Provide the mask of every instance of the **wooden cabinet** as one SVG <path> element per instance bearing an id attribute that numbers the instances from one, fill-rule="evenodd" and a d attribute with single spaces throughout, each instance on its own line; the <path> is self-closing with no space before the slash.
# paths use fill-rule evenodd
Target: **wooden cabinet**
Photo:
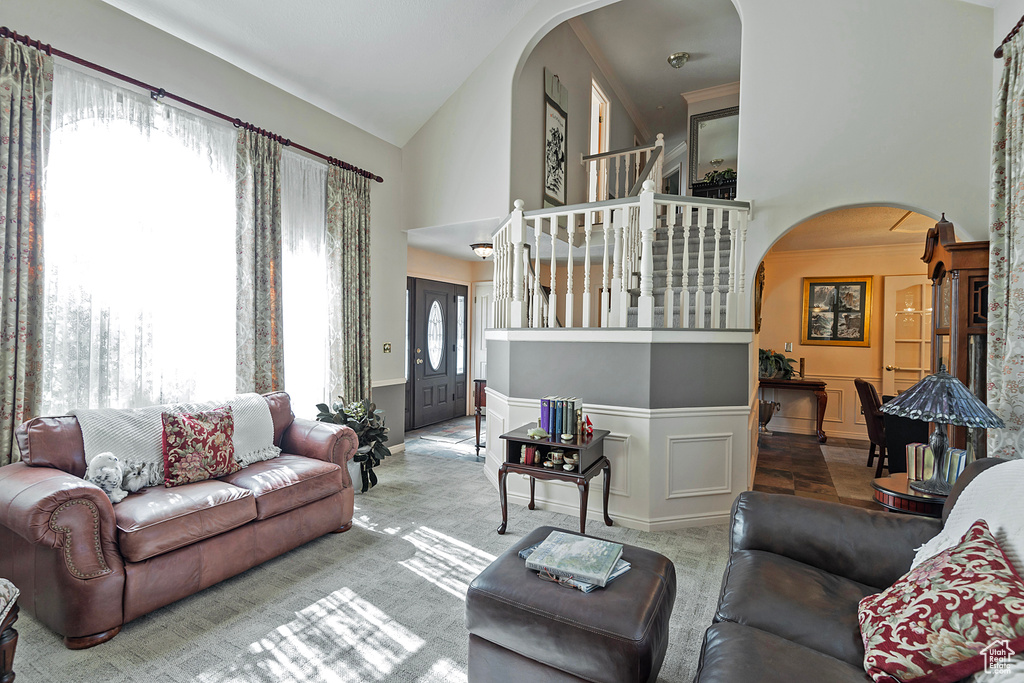
<path id="1" fill-rule="evenodd" d="M 953 224 L 945 220 L 944 213 L 942 219 L 927 232 L 925 250 L 922 260 L 927 264 L 927 274 L 933 285 L 933 335 L 932 372 L 937 371 L 941 362 L 948 372 L 963 382 L 981 401 L 986 401 L 987 328 L 988 316 L 988 267 L 989 245 L 987 241 L 957 242 Z M 984 457 L 985 430 L 949 427 L 950 446 L 965 448 L 969 431 L 976 457 Z"/>

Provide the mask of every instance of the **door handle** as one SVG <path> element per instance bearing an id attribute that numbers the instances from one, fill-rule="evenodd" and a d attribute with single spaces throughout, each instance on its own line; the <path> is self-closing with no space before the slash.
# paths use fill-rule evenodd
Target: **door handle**
<path id="1" fill-rule="evenodd" d="M 901 370 L 902 368 L 898 366 L 890 365 L 886 365 L 885 368 L 886 371 L 894 371 Z"/>

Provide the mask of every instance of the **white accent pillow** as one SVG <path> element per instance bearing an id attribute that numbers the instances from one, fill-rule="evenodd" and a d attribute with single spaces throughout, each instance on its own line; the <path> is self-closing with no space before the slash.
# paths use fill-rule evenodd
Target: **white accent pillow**
<path id="1" fill-rule="evenodd" d="M 1024 460 L 1017 459 L 988 469 L 980 474 L 966 487 L 957 500 L 941 532 L 918 549 L 912 568 L 929 558 L 956 545 L 977 519 L 984 519 L 1010 562 L 1019 575 L 1024 569 Z"/>

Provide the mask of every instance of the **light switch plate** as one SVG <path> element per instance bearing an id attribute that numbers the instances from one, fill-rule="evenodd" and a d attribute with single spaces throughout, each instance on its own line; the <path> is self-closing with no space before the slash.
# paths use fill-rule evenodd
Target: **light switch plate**
<path id="1" fill-rule="evenodd" d="M 785 351 L 788 352 L 792 352 L 793 350 L 793 346 L 792 342 L 786 342 L 785 345 Z"/>

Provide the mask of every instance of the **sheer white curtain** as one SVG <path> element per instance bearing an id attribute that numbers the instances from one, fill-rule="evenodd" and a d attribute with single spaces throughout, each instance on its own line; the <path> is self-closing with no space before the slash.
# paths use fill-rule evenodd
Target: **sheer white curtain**
<path id="1" fill-rule="evenodd" d="M 168 402 L 215 398 L 233 393 L 235 341 L 235 130 L 228 124 L 207 120 L 60 65 L 55 69 L 51 153 L 46 176 L 46 311 L 43 414 L 88 407 L 135 407 Z"/>
<path id="2" fill-rule="evenodd" d="M 285 388 L 291 398 L 292 410 L 297 416 L 310 418 L 316 415 L 316 403 L 332 403 L 337 399 L 328 395 L 329 364 L 328 325 L 328 294 L 325 215 L 327 165 L 286 150 L 281 158 L 282 180 L 283 293 L 284 318 Z"/>

